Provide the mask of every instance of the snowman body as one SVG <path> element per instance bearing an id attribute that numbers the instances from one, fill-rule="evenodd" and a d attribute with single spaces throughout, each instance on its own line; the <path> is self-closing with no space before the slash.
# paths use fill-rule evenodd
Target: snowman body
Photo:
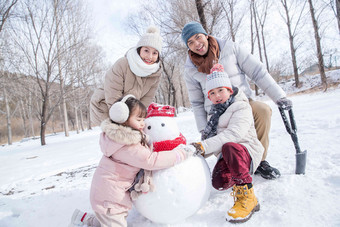
<path id="1" fill-rule="evenodd" d="M 206 202 L 209 198 L 211 186 L 210 170 L 204 158 L 200 156 L 192 156 L 181 163 L 167 169 L 153 171 L 153 177 L 154 191 L 141 195 L 134 202 L 135 207 L 143 216 L 156 223 L 169 224 L 179 222 L 189 217 L 197 212 Z M 145 119 L 145 132 L 150 138 L 156 152 L 160 152 L 164 150 L 171 150 L 179 145 L 183 146 L 186 142 L 179 129 L 175 118 L 170 116 L 150 116 Z"/>

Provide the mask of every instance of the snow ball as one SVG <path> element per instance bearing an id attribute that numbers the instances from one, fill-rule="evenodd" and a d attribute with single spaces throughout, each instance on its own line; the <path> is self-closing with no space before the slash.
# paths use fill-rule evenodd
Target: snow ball
<path id="1" fill-rule="evenodd" d="M 185 161 L 173 167 L 163 170 L 153 171 L 153 178 L 155 189 L 155 191 L 140 195 L 134 204 L 139 213 L 153 222 L 165 224 L 172 224 L 183 220 L 196 213 L 205 203 L 209 198 L 211 187 L 210 170 L 204 158 L 200 156 L 194 156 L 189 158 Z"/>

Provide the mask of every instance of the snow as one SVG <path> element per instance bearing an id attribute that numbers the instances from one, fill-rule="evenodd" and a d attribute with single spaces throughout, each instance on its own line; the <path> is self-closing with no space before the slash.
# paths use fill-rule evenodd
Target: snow
<path id="1" fill-rule="evenodd" d="M 195 213 L 206 203 L 209 198 L 211 188 L 210 171 L 206 161 L 202 156 L 192 156 L 183 162 L 170 168 L 154 171 L 152 180 L 155 190 L 146 194 L 141 194 L 135 202 L 134 200 L 134 205 L 139 213 L 150 220 L 157 223 L 170 224 L 179 222 L 191 216 Z M 173 146 L 177 145 L 176 138 L 180 137 L 180 130 L 174 117 L 175 107 L 163 106 L 154 103 L 148 107 L 148 115 L 145 121 L 145 126 L 144 130 L 154 144 L 154 150 L 160 152 L 164 150 L 169 150 L 162 146 L 156 146 L 155 143 L 166 143 Z M 190 150 L 195 150 L 194 146 L 181 144 L 179 146 L 185 147 Z"/>
<path id="2" fill-rule="evenodd" d="M 196 213 L 208 200 L 211 190 L 211 184 L 209 168 L 205 160 L 202 156 L 194 156 L 173 167 L 167 169 L 155 171 L 153 173 L 153 183 L 155 187 L 155 191 L 140 195 L 134 204 L 138 212 L 152 221 L 158 223 L 170 224 L 177 223 Z"/>
<path id="3" fill-rule="evenodd" d="M 267 159 L 271 165 L 276 167 L 281 171 L 282 177 L 276 180 L 266 180 L 257 175 L 253 177 L 255 194 L 260 202 L 261 210 L 255 213 L 250 220 L 242 225 L 247 226 L 340 226 L 340 202 L 339 198 L 340 188 L 340 91 L 339 87 L 331 88 L 326 92 L 321 92 L 293 95 L 289 97 L 294 103 L 294 113 L 298 131 L 297 133 L 301 149 L 307 151 L 306 175 L 295 175 L 295 150 L 290 136 L 286 131 L 278 110 L 274 103 L 265 96 L 260 98 L 271 106 L 273 111 L 269 153 Z M 77 134 L 73 131 L 67 139 L 62 133 L 46 137 L 47 146 L 41 146 L 38 139 L 14 143 L 10 146 L 0 146 L 0 227 L 63 227 L 67 226 L 75 208 L 90 212 L 89 192 L 92 176 L 101 155 L 98 144 L 100 129 L 97 127 L 92 130 Z M 233 226 L 225 220 L 226 211 L 233 205 L 233 199 L 230 195 L 231 189 L 222 192 L 212 189 L 209 200 L 199 211 L 190 217 L 176 224 L 166 225 L 155 224 L 145 218 L 134 208 L 129 213 L 128 219 L 129 226 L 140 227 L 167 226 L 172 227 L 208 227 Z M 196 129 L 194 116 L 191 110 L 177 114 L 176 120 L 182 133 L 186 137 L 188 142 L 198 141 L 200 136 Z M 206 160 L 211 170 L 217 160 L 211 157 Z M 336 71 L 333 79 L 339 77 L 339 71 Z"/>

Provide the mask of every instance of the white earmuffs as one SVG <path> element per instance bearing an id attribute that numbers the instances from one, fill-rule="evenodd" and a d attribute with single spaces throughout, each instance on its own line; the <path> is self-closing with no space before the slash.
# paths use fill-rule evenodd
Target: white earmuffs
<path id="1" fill-rule="evenodd" d="M 111 120 L 117 123 L 123 123 L 127 121 L 129 117 L 129 109 L 125 102 L 126 102 L 127 99 L 131 97 L 135 98 L 136 97 L 130 94 L 125 96 L 124 97 L 121 101 L 114 103 L 111 107 L 109 111 L 109 116 Z"/>

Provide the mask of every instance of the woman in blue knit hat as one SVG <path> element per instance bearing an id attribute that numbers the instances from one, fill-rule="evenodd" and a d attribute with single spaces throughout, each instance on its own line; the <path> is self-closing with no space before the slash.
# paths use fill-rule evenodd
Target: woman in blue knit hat
<path id="1" fill-rule="evenodd" d="M 278 169 L 271 167 L 266 160 L 267 152 L 269 145 L 269 137 L 272 109 L 266 104 L 255 100 L 255 95 L 248 82 L 249 78 L 252 81 L 279 106 L 287 110 L 292 107 L 292 102 L 287 98 L 285 93 L 280 86 L 276 83 L 262 63 L 251 54 L 234 42 L 220 39 L 207 34 L 201 24 L 193 21 L 186 24 L 182 30 L 182 40 L 188 48 L 188 56 L 185 65 L 184 75 L 189 94 L 190 101 L 193 108 L 197 127 L 201 133 L 207 124 L 207 117 L 212 103 L 208 98 L 205 90 L 206 78 L 215 63 L 219 63 L 224 66 L 225 71 L 229 76 L 233 86 L 237 87 L 243 91 L 249 99 L 254 118 L 255 126 L 258 138 L 265 149 L 261 162 L 255 173 L 267 179 L 274 179 L 280 177 L 280 173 Z"/>

